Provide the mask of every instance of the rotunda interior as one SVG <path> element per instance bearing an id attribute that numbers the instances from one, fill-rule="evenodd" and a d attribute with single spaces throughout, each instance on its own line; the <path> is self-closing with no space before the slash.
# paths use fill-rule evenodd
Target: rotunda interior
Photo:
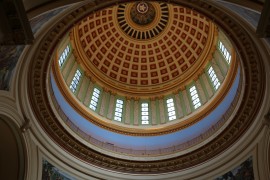
<path id="1" fill-rule="evenodd" d="M 252 25 L 237 13 L 256 13 L 262 3 L 250 2 L 245 6 L 241 3 L 216 1 L 179 1 L 129 1 L 119 0 L 102 1 L 57 2 L 44 4 L 36 9 L 30 9 L 28 15 L 32 17 L 32 31 L 35 31 L 33 43 L 24 47 L 17 64 L 9 94 L 1 90 L 0 116 L 3 132 L 7 132 L 9 138 L 18 145 L 12 152 L 16 154 L 18 166 L 16 170 L 21 179 L 217 179 L 239 178 L 266 179 L 270 176 L 269 155 L 270 150 L 269 111 L 270 107 L 269 86 L 269 45 L 266 39 L 258 38 Z M 259 5 L 252 8 L 253 3 Z"/>

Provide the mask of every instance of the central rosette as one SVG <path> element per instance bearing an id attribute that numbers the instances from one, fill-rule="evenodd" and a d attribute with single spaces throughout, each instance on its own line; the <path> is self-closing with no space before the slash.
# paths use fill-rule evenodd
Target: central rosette
<path id="1" fill-rule="evenodd" d="M 130 13 L 131 18 L 133 22 L 139 25 L 146 25 L 152 23 L 155 18 L 155 13 L 156 15 L 155 9 L 152 4 L 145 2 L 137 2 L 139 3 L 135 3 L 132 7 Z"/>
<path id="2" fill-rule="evenodd" d="M 117 9 L 117 19 L 120 27 L 126 34 L 134 39 L 141 40 L 146 40 L 151 39 L 158 36 L 166 27 L 169 20 L 169 11 L 167 3 L 152 2 L 148 2 L 140 1 L 141 2 L 128 3 L 124 4 L 120 4 Z"/>

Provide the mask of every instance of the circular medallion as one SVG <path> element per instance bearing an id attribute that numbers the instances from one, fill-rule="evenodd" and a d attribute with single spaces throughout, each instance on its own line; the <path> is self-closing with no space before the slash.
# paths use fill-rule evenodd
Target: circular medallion
<path id="1" fill-rule="evenodd" d="M 147 13 L 148 9 L 148 4 L 144 2 L 141 2 L 137 4 L 137 11 L 142 14 L 143 14 Z"/>
<path id="2" fill-rule="evenodd" d="M 133 22 L 139 25 L 145 25 L 150 24 L 154 20 L 156 12 L 155 13 L 155 9 L 152 4 L 144 2 L 140 2 L 135 4 L 134 4 L 132 8 L 131 7 L 130 15 Z"/>
<path id="3" fill-rule="evenodd" d="M 159 35 L 166 27 L 169 20 L 169 11 L 168 7 L 166 3 L 152 2 L 139 2 L 135 3 L 120 4 L 117 9 L 117 15 L 118 23 L 120 27 L 126 34 L 134 39 L 145 40 L 153 38 Z"/>

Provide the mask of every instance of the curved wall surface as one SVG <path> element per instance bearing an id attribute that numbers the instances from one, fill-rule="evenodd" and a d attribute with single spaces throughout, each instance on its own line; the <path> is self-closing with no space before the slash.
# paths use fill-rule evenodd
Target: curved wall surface
<path id="1" fill-rule="evenodd" d="M 63 96 L 59 91 L 54 81 L 53 77 L 51 77 L 51 80 L 53 92 L 58 104 L 69 120 L 71 120 L 75 126 L 90 136 L 104 143 L 110 144 L 127 149 L 136 150 L 146 150 L 146 152 L 142 152 L 147 154 L 147 150 L 153 150 L 167 148 L 171 146 L 176 146 L 183 143 L 187 142 L 198 136 L 203 134 L 209 129 L 217 123 L 221 119 L 232 104 L 236 94 L 240 79 L 240 71 L 239 69 L 235 81 L 225 99 L 221 102 L 217 108 L 212 111 L 209 115 L 195 124 L 178 132 L 173 133 L 165 135 L 145 137 L 127 136 L 120 134 L 114 133 L 94 125 L 84 118 L 73 109 L 67 102 Z"/>

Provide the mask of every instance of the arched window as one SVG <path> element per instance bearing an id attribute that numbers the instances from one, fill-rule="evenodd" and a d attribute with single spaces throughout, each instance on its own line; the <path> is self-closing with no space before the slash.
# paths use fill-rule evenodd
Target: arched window
<path id="1" fill-rule="evenodd" d="M 143 103 L 141 103 L 141 116 L 142 124 L 149 124 L 149 103 L 145 102 Z"/>
<path id="2" fill-rule="evenodd" d="M 223 55 L 228 64 L 230 64 L 231 60 L 231 55 L 228 51 L 224 45 L 221 41 L 219 41 L 219 45 L 218 46 L 220 51 Z"/>
<path id="3" fill-rule="evenodd" d="M 220 84 L 219 80 L 212 66 L 210 66 L 208 70 L 208 74 L 213 85 L 216 91 L 219 87 L 220 85 Z"/>
<path id="4" fill-rule="evenodd" d="M 67 45 L 67 46 L 61 54 L 58 60 L 59 66 L 62 67 L 68 56 L 70 52 L 70 45 Z"/>
<path id="5" fill-rule="evenodd" d="M 194 109 L 196 109 L 200 107 L 201 105 L 201 104 L 198 93 L 197 92 L 196 86 L 194 85 L 189 89 L 191 97 L 191 98 L 193 105 Z"/>
<path id="6" fill-rule="evenodd" d="M 119 121 L 123 120 L 122 119 L 123 111 L 123 104 L 124 104 L 123 100 L 119 99 L 116 100 L 115 112 L 114 116 L 114 120 Z"/>
<path id="7" fill-rule="evenodd" d="M 173 98 L 170 98 L 166 100 L 167 109 L 168 115 L 169 120 L 175 120 L 176 118 L 175 106 L 174 103 Z"/>
<path id="8" fill-rule="evenodd" d="M 93 110 L 95 111 L 97 107 L 100 95 L 100 90 L 96 88 L 94 88 L 90 103 L 89 107 Z"/>
<path id="9" fill-rule="evenodd" d="M 75 93 L 75 92 L 77 88 L 79 83 L 82 76 L 82 74 L 80 70 L 78 69 L 77 69 L 70 85 L 70 88 L 73 93 Z"/>

